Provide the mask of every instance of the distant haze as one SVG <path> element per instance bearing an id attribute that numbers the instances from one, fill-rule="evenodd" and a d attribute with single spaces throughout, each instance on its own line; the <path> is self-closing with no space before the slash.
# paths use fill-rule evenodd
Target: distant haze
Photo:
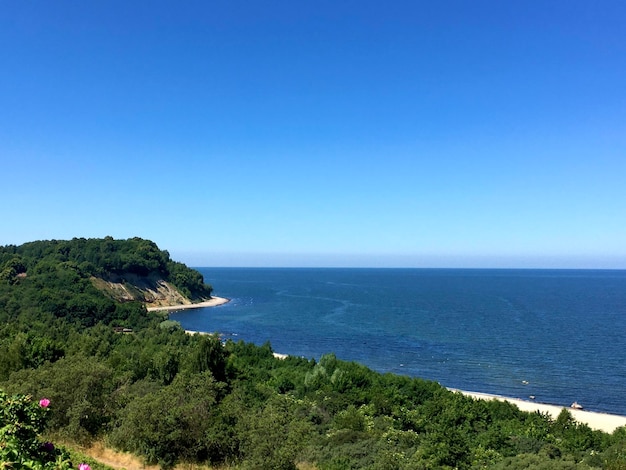
<path id="1" fill-rule="evenodd" d="M 192 253 L 182 251 L 172 255 L 189 265 L 199 267 L 354 267 L 405 268 L 492 268 L 513 269 L 517 268 L 576 269 L 626 269 L 626 257 L 600 256 L 591 257 L 573 256 L 497 256 L 409 255 L 387 254 L 372 255 L 344 254 L 314 254 L 256 253 Z"/>

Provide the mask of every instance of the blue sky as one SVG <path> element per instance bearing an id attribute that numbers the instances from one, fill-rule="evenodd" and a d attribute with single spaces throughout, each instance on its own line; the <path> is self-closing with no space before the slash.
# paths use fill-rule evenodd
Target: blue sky
<path id="1" fill-rule="evenodd" d="M 429 267 L 591 267 L 626 268 L 626 27 L 626 3 L 619 1 L 342 1 L 82 2 L 6 1 L 0 11 L 0 92 L 1 244 L 20 244 L 29 240 L 113 236 L 150 238 L 177 259 L 195 266 L 406 266 Z"/>

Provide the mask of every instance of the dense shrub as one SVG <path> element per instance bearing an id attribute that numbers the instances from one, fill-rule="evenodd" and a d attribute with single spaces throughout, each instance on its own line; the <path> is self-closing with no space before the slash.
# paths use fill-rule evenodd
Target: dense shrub
<path id="1" fill-rule="evenodd" d="M 33 402 L 30 396 L 20 395 L 10 396 L 0 389 L 0 463 L 2 468 L 21 470 L 21 469 L 38 470 L 67 470 L 73 467 L 68 452 L 50 442 L 44 442 L 39 437 L 44 428 L 46 420 L 49 415 L 51 402 L 46 398 L 42 398 L 39 403 Z M 81 470 L 87 470 L 89 466 L 81 466 Z"/>

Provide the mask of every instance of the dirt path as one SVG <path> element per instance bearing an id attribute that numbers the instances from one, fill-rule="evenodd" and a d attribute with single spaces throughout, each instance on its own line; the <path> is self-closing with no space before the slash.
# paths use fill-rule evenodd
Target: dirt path
<path id="1" fill-rule="evenodd" d="M 106 447 L 101 443 L 96 443 L 88 448 L 82 448 L 81 451 L 88 456 L 106 465 L 119 470 L 160 470 L 159 466 L 152 466 L 146 465 L 137 457 L 125 452 L 118 452 L 112 449 Z"/>

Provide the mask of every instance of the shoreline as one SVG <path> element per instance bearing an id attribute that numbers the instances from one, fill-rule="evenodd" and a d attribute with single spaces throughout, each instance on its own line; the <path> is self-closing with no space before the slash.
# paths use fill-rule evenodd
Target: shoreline
<path id="1" fill-rule="evenodd" d="M 576 409 L 566 406 L 562 406 L 540 403 L 521 399 L 486 393 L 466 391 L 452 388 L 447 389 L 453 392 L 456 392 L 475 399 L 506 401 L 518 407 L 521 411 L 547 413 L 552 419 L 556 419 L 563 409 L 567 410 L 575 421 L 587 425 L 592 429 L 612 433 L 619 427 L 626 426 L 626 416 Z"/>
<path id="2" fill-rule="evenodd" d="M 208 300 L 203 302 L 190 304 L 180 304 L 176 305 L 166 306 L 146 307 L 148 312 L 159 311 L 166 311 L 171 312 L 190 309 L 214 307 L 228 303 L 231 299 L 213 296 Z"/>
<path id="3" fill-rule="evenodd" d="M 611 434 L 618 428 L 626 425 L 626 416 L 580 409 L 575 409 L 568 406 L 562 406 L 537 402 L 494 394 L 469 391 L 445 387 L 451 391 L 474 399 L 506 401 L 518 407 L 521 411 L 530 412 L 538 412 L 549 415 L 552 419 L 556 419 L 563 409 L 567 410 L 576 422 L 587 425 L 594 430 L 599 430 Z M 163 311 L 172 312 L 189 309 L 214 307 L 228 303 L 231 299 L 213 296 L 210 300 L 194 304 L 183 304 L 168 306 L 147 307 L 147 311 Z M 285 359 L 290 355 L 274 352 L 274 357 L 281 360 Z M 213 334 L 199 331 L 184 330 L 188 334 Z"/>

